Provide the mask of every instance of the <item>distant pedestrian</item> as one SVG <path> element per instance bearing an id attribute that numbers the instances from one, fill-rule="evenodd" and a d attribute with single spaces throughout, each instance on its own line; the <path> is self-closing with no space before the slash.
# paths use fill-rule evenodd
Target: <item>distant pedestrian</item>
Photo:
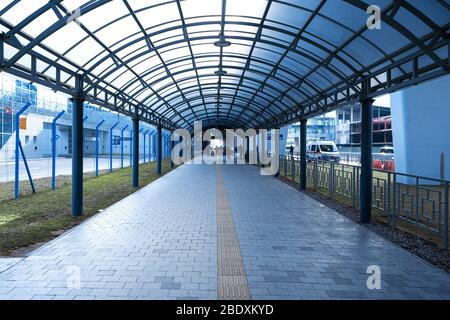
<path id="1" fill-rule="evenodd" d="M 294 147 L 291 145 L 289 148 L 289 152 L 292 157 L 294 152 Z"/>

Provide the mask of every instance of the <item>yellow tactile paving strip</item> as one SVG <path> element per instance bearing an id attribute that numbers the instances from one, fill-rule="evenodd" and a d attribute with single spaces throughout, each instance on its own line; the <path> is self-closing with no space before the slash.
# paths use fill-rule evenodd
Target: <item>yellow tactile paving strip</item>
<path id="1" fill-rule="evenodd" d="M 216 192 L 217 232 L 217 259 L 218 281 L 218 298 L 226 300 L 249 300 L 250 296 L 247 279 L 241 254 L 239 242 L 235 228 L 230 206 L 228 200 L 227 192 L 224 183 L 221 165 L 216 165 Z"/>

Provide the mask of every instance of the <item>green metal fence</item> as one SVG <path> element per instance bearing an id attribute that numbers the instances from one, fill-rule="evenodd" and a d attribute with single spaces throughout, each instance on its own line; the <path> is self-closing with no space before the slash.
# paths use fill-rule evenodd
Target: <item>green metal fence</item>
<path id="1" fill-rule="evenodd" d="M 372 205 L 374 218 L 382 220 L 390 226 L 398 228 L 431 241 L 442 247 L 448 249 L 449 220 L 449 197 L 450 181 L 439 179 L 373 169 L 373 185 L 372 190 L 373 196 Z M 307 161 L 307 187 L 317 191 L 335 200 L 346 204 L 358 209 L 360 201 L 359 195 L 360 177 L 360 166 L 320 161 Z M 280 166 L 279 175 L 287 179 L 299 184 L 300 180 L 300 158 L 293 156 L 280 156 Z"/>

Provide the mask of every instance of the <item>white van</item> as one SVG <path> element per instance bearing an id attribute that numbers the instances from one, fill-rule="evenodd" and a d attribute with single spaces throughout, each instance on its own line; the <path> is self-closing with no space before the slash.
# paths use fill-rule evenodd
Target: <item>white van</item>
<path id="1" fill-rule="evenodd" d="M 314 160 L 327 161 L 340 163 L 340 155 L 337 147 L 334 141 L 315 141 L 307 143 L 306 154 L 306 158 L 311 161 Z"/>

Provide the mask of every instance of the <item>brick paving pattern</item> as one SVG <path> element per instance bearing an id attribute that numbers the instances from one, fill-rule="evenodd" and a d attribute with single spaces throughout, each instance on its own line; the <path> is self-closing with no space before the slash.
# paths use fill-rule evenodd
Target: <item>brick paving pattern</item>
<path id="1" fill-rule="evenodd" d="M 224 208 L 229 226 L 234 230 L 233 251 L 239 246 L 248 288 L 247 295 L 253 299 L 450 299 L 450 276 L 424 261 L 272 177 L 260 176 L 257 167 L 240 165 L 222 165 L 218 182 L 215 166 L 201 165 L 184 165 L 105 210 L 101 213 L 35 251 L 26 258 L 12 259 L 0 259 L 0 299 L 217 299 L 223 296 L 218 292 L 220 273 L 218 259 L 223 256 L 218 239 L 223 223 L 217 209 Z M 381 271 L 381 290 L 369 290 L 366 285 L 369 276 L 366 272 L 369 265 L 379 266 Z M 217 199 L 217 193 L 228 201 Z M 216 193 L 218 184 L 223 189 Z"/>

